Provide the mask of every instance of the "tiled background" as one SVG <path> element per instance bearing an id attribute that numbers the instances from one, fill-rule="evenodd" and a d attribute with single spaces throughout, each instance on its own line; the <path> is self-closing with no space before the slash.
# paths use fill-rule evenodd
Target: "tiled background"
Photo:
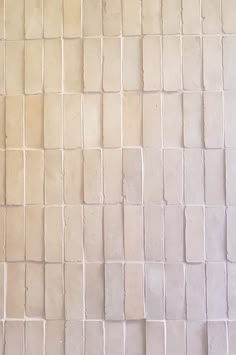
<path id="1" fill-rule="evenodd" d="M 236 0 L 118 0 L 0 0 L 0 285 L 0 355 L 236 355 Z"/>

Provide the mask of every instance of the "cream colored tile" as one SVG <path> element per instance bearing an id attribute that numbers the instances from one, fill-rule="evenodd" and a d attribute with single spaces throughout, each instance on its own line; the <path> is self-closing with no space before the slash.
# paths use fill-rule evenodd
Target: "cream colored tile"
<path id="1" fill-rule="evenodd" d="M 28 94 L 34 94 L 41 93 L 42 91 L 43 64 L 42 61 L 42 40 L 29 40 L 25 41 L 25 93 Z"/>
<path id="2" fill-rule="evenodd" d="M 28 95 L 26 96 L 25 97 L 25 141 L 26 147 L 37 148 L 43 148 L 43 95 Z"/>
<path id="3" fill-rule="evenodd" d="M 23 146 L 23 96 L 6 96 L 5 104 L 6 116 L 5 129 L 6 127 L 6 147 L 9 148 L 22 148 Z"/>
<path id="4" fill-rule="evenodd" d="M 82 91 L 83 84 L 82 81 L 82 41 L 79 39 L 69 39 L 64 41 L 64 88 L 65 92 L 71 92 L 73 93 Z"/>

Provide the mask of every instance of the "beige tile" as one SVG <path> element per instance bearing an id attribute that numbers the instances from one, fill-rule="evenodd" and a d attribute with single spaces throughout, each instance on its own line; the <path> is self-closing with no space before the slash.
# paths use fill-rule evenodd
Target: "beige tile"
<path id="1" fill-rule="evenodd" d="M 161 95 L 154 93 L 143 93 L 143 102 L 142 113 L 143 119 L 142 132 L 143 136 L 142 139 L 144 147 L 156 147 L 161 148 L 162 141 L 161 130 Z"/>
<path id="2" fill-rule="evenodd" d="M 145 246 L 145 261 L 164 261 L 164 215 L 163 208 L 160 206 L 146 205 L 144 208 L 144 230 L 145 236 L 144 234 Z"/>
<path id="3" fill-rule="evenodd" d="M 222 46 L 221 37 L 205 36 L 203 38 L 203 71 L 204 69 L 203 76 L 204 88 L 207 90 L 221 90 L 223 85 L 222 70 L 223 69 L 222 64 Z"/>
<path id="4" fill-rule="evenodd" d="M 104 35 L 113 36 L 119 35 L 121 32 L 121 1 L 119 0 L 103 0 L 103 33 Z"/>
<path id="5" fill-rule="evenodd" d="M 142 206 L 124 206 L 124 239 L 125 259 L 128 261 L 141 261 L 144 259 L 143 240 L 144 242 L 143 229 L 143 211 Z"/>
<path id="6" fill-rule="evenodd" d="M 165 293 L 166 303 L 165 309 L 166 315 L 166 319 L 171 320 L 181 320 L 185 319 L 185 286 L 184 265 L 181 263 L 173 263 L 171 264 L 169 263 L 165 265 Z"/>
<path id="7" fill-rule="evenodd" d="M 103 198 L 102 189 L 102 170 L 101 151 L 97 149 L 91 150 L 87 149 L 83 151 L 84 157 L 84 199 L 85 203 L 94 203 L 98 204 L 102 203 Z"/>
<path id="8" fill-rule="evenodd" d="M 96 355 L 102 355 L 103 353 L 103 345 L 104 339 L 103 326 L 102 322 L 98 321 L 93 321 L 95 322 L 86 322 L 85 325 L 85 351 L 85 355 L 93 354 Z"/>
<path id="9" fill-rule="evenodd" d="M 65 326 L 64 321 L 60 320 L 51 320 L 53 321 L 48 321 L 46 322 L 45 335 L 45 355 L 50 355 L 55 354 L 60 355 L 64 355 L 65 331 Z"/>
<path id="10" fill-rule="evenodd" d="M 28 94 L 33 94 L 42 93 L 42 82 L 43 74 L 42 51 L 42 40 L 37 40 L 33 39 L 35 40 L 29 40 L 25 41 L 25 93 Z"/>
<path id="11" fill-rule="evenodd" d="M 83 240 L 82 217 L 82 206 L 66 206 L 64 211 L 65 227 L 65 261 L 82 261 L 83 255 Z"/>
<path id="12" fill-rule="evenodd" d="M 164 198 L 168 204 L 181 204 L 183 197 L 183 155 L 182 150 L 172 149 L 166 149 L 164 152 Z"/>
<path id="13" fill-rule="evenodd" d="M 42 25 L 43 27 L 42 20 L 42 0 L 25 0 L 25 37 L 33 39 L 38 38 L 42 38 Z"/>
<path id="14" fill-rule="evenodd" d="M 148 34 L 160 34 L 162 29 L 161 9 L 162 5 L 161 0 L 143 0 L 142 5 L 142 28 L 143 34 L 147 35 Z"/>
<path id="15" fill-rule="evenodd" d="M 120 94 L 112 93 L 104 93 L 103 96 L 103 123 L 102 121 L 103 127 L 103 146 L 109 148 L 115 148 L 121 146 L 121 98 Z M 111 107 L 113 108 L 111 111 Z"/>
<path id="16" fill-rule="evenodd" d="M 17 205 L 19 204 L 23 204 L 24 196 L 24 161 L 23 152 L 21 151 L 7 151 L 6 154 L 6 200 L 7 204 L 13 204 Z"/>
<path id="17" fill-rule="evenodd" d="M 182 110 L 182 94 L 164 94 L 163 97 L 163 141 L 164 147 L 168 148 L 181 147 L 183 146 L 183 138 L 182 134 L 183 130 L 183 126 L 182 117 L 183 117 Z"/>
<path id="18" fill-rule="evenodd" d="M 65 150 L 64 153 L 64 200 L 66 204 L 77 204 L 83 202 L 83 158 L 81 149 L 77 149 L 75 150 Z"/>
<path id="19" fill-rule="evenodd" d="M 173 352 L 177 355 L 181 355 L 185 354 L 185 350 L 186 346 L 185 340 L 186 334 L 185 325 L 183 321 L 178 321 L 172 320 L 167 322 L 166 327 L 166 355 L 170 355 L 174 353 Z"/>
<path id="20" fill-rule="evenodd" d="M 6 34 L 6 38 L 9 40 L 14 40 L 23 39 L 24 37 L 24 0 L 19 0 L 17 3 L 13 0 L 7 0 L 5 4 L 5 18 Z"/>
<path id="21" fill-rule="evenodd" d="M 203 0 L 202 5 L 202 9 L 203 21 L 202 25 L 204 34 L 215 34 L 220 32 L 221 30 L 221 4 L 220 0 Z"/>
<path id="22" fill-rule="evenodd" d="M 4 10 L 5 10 L 4 5 L 4 0 L 1 0 L 0 3 L 0 37 L 1 39 L 4 38 L 4 33 L 5 29 L 4 26 L 5 28 L 4 23 L 5 20 L 4 15 L 5 15 Z"/>
<path id="23" fill-rule="evenodd" d="M 93 206 L 85 205 L 84 208 L 83 220 L 84 230 L 84 249 L 85 257 L 86 261 L 95 262 L 103 261 L 103 210 L 102 206 Z"/>
<path id="24" fill-rule="evenodd" d="M 28 263 L 26 265 L 26 308 L 25 312 L 27 317 L 31 317 L 44 318 L 45 313 L 44 310 L 44 295 L 45 291 L 44 282 L 44 264 Z"/>
<path id="25" fill-rule="evenodd" d="M 29 321 L 25 322 L 25 355 L 29 355 L 33 353 L 36 355 L 38 355 L 42 354 L 44 347 L 44 333 L 43 322 L 39 321 Z"/>
<path id="26" fill-rule="evenodd" d="M 130 321 L 126 323 L 125 346 L 125 354 L 130 355 L 136 355 L 134 354 L 144 355 L 146 354 L 145 343 L 145 323 L 142 321 Z"/>
<path id="27" fill-rule="evenodd" d="M 187 0 L 183 0 L 183 33 L 186 34 L 200 34 L 201 30 L 201 22 L 200 13 L 201 9 L 200 2 L 197 0 L 193 0 L 189 1 Z"/>
<path id="28" fill-rule="evenodd" d="M 204 232 L 205 230 L 204 225 L 205 221 L 203 208 L 200 206 L 189 206 L 185 208 L 185 236 L 186 252 L 185 250 L 186 256 L 186 261 L 190 263 L 193 262 L 205 262 L 205 239 Z"/>
<path id="29" fill-rule="evenodd" d="M 123 320 L 124 318 L 124 274 L 123 265 L 120 263 L 110 263 L 105 265 L 105 320 Z"/>
<path id="30" fill-rule="evenodd" d="M 84 337 L 83 330 L 83 323 L 82 321 L 70 320 L 72 321 L 67 321 L 65 325 L 65 355 L 72 355 L 75 353 L 78 355 L 82 355 L 83 353 L 83 335 Z"/>
<path id="31" fill-rule="evenodd" d="M 70 92 L 74 93 L 77 92 L 81 92 L 83 84 L 82 83 L 82 41 L 79 39 L 69 39 L 64 41 L 64 88 L 65 92 Z"/>
<path id="32" fill-rule="evenodd" d="M 120 205 L 104 205 L 104 219 L 103 224 L 104 232 L 103 230 L 104 236 L 104 256 L 106 261 L 119 261 L 124 259 L 124 252 L 123 229 L 123 207 Z"/>
<path id="33" fill-rule="evenodd" d="M 203 147 L 203 101 L 201 93 L 183 93 L 183 122 L 184 128 L 183 132 L 184 138 L 184 146 L 188 148 L 198 148 Z"/>
<path id="34" fill-rule="evenodd" d="M 185 192 L 184 190 L 185 198 L 185 204 L 200 204 L 204 203 L 204 158 L 202 149 L 186 149 L 184 153 L 184 176 Z"/>
<path id="35" fill-rule="evenodd" d="M 26 260 L 31 261 L 44 261 L 44 214 L 43 207 L 39 206 L 27 206 L 25 210 L 25 221 L 26 255 Z"/>
<path id="36" fill-rule="evenodd" d="M 67 38 L 76 38 L 81 36 L 81 17 L 82 1 L 80 0 L 64 0 L 64 11 L 63 15 L 64 25 L 64 37 Z"/>
<path id="37" fill-rule="evenodd" d="M 141 38 L 137 37 L 124 37 L 123 40 L 123 78 L 123 88 L 125 91 L 142 90 L 142 55 L 141 42 Z"/>
<path id="38" fill-rule="evenodd" d="M 166 0 L 163 4 L 162 8 L 163 26 L 163 33 L 166 34 L 177 34 L 181 32 L 181 2 L 180 0 L 176 0 L 172 1 L 173 0 Z"/>
<path id="39" fill-rule="evenodd" d="M 25 192 L 26 204 L 43 204 L 44 200 L 44 155 L 43 151 L 26 151 L 25 172 Z"/>
<path id="40" fill-rule="evenodd" d="M 122 322 L 117 322 L 107 321 L 105 324 L 105 353 L 108 355 L 123 355 L 124 353 L 124 333 L 123 326 Z"/>
<path id="41" fill-rule="evenodd" d="M 104 265 L 102 264 L 90 263 L 92 264 L 86 264 L 85 267 L 85 312 L 86 319 L 103 319 L 105 310 L 104 279 Z"/>
<path id="42" fill-rule="evenodd" d="M 65 266 L 65 318 L 68 320 L 74 320 L 83 319 L 83 268 L 82 264 L 72 263 L 66 263 Z"/>
<path id="43" fill-rule="evenodd" d="M 225 234 L 226 228 L 226 210 L 224 206 L 206 207 L 205 212 L 205 241 L 206 261 L 224 261 L 226 258 L 226 232 Z M 231 246 L 229 240 L 227 242 L 227 246 Z M 229 236 L 229 231 L 227 228 L 227 232 Z"/>
<path id="44" fill-rule="evenodd" d="M 184 258 L 184 211 L 182 206 L 176 205 L 177 206 L 166 205 L 164 213 L 164 227 L 165 235 L 164 233 L 165 241 L 165 258 L 167 262 L 183 262 Z"/>
<path id="45" fill-rule="evenodd" d="M 62 112 L 61 108 L 62 102 L 60 94 L 46 94 L 44 97 L 44 144 L 45 148 L 60 148 L 62 145 Z"/>
<path id="46" fill-rule="evenodd" d="M 227 335 L 227 325 L 225 321 L 219 321 L 215 322 L 208 322 L 207 326 L 208 344 L 208 354 L 211 355 L 215 355 L 226 354 L 228 350 Z"/>
<path id="47" fill-rule="evenodd" d="M 102 34 L 102 10 L 101 1 L 99 0 L 84 0 L 83 5 L 83 35 L 86 36 L 98 36 Z"/>
<path id="48" fill-rule="evenodd" d="M 223 98 L 221 93 L 217 92 L 204 92 L 204 128 L 205 148 L 223 148 L 224 144 L 224 130 L 223 107 Z"/>
<path id="49" fill-rule="evenodd" d="M 62 262 L 64 257 L 63 252 L 63 211 L 61 207 L 46 207 L 45 210 L 45 261 L 50 262 Z"/>
<path id="50" fill-rule="evenodd" d="M 101 91 L 102 77 L 102 61 L 101 42 L 101 38 L 88 38 L 84 39 L 83 48 L 84 57 L 83 55 L 84 70 L 84 91 L 89 92 L 97 92 Z M 92 0 L 86 0 L 87 2 Z M 92 12 L 94 12 L 94 8 Z M 90 16 L 91 18 L 91 13 Z"/>
<path id="51" fill-rule="evenodd" d="M 123 25 L 123 33 L 125 36 L 132 35 L 141 35 L 141 2 L 138 0 L 135 0 L 131 1 L 122 1 L 122 5 Z"/>
<path id="52" fill-rule="evenodd" d="M 104 195 L 105 203 L 118 203 L 122 201 L 122 149 L 103 149 L 103 163 L 104 185 Z"/>
<path id="53" fill-rule="evenodd" d="M 44 3 L 44 37 L 47 38 L 57 38 L 61 36 L 62 32 L 62 17 L 63 5 L 62 0 L 45 0 Z"/>
<path id="54" fill-rule="evenodd" d="M 4 151 L 1 151 L 0 154 L 0 202 L 1 204 L 5 204 L 6 186 L 5 176 L 6 172 L 6 155 Z"/>
<path id="55" fill-rule="evenodd" d="M 6 211 L 5 207 L 0 207 L 0 261 L 5 261 L 5 252 L 6 254 L 5 247 L 5 235 L 6 215 Z"/>
<path id="56" fill-rule="evenodd" d="M 186 268 L 186 297 L 187 319 L 190 320 L 202 320 L 206 319 L 206 292 L 205 287 L 206 283 L 205 270 L 205 264 L 191 264 L 193 265 L 188 264 Z"/>
<path id="57" fill-rule="evenodd" d="M 145 300 L 146 318 L 154 320 L 161 320 L 165 318 L 164 310 L 165 308 L 164 285 L 164 269 L 162 264 L 146 263 L 145 266 Z"/>
<path id="58" fill-rule="evenodd" d="M 150 321 L 152 322 L 146 322 L 146 354 L 149 355 L 164 355 L 165 353 L 165 331 L 163 322 Z"/>
<path id="59" fill-rule="evenodd" d="M 163 165 L 161 151 L 158 149 L 148 148 L 144 148 L 143 153 L 143 171 L 144 169 L 143 178 L 144 182 L 143 183 L 143 196 L 145 204 L 161 204 L 163 199 Z"/>
<path id="60" fill-rule="evenodd" d="M 25 263 L 7 263 L 7 295 L 6 310 L 6 314 L 7 318 L 20 318 L 20 319 L 24 318 L 25 302 Z M 9 351 L 9 355 L 11 354 Z"/>
<path id="61" fill-rule="evenodd" d="M 206 355 L 208 354 L 207 347 L 207 326 L 205 322 L 191 322 L 187 323 L 187 354 L 191 355 L 195 355 L 199 354 Z"/>
<path id="62" fill-rule="evenodd" d="M 5 282 L 6 277 L 4 269 L 4 264 L 0 264 L 0 318 L 3 319 L 4 317 L 5 304 L 4 297 L 5 288 L 6 282 Z M 1 348 L 1 339 L 0 342 L 0 354 L 2 349 Z M 0 340 L 1 338 L 1 325 L 0 327 Z"/>
<path id="63" fill-rule="evenodd" d="M 63 138 L 64 148 L 68 149 L 82 147 L 82 133 L 81 110 L 81 94 L 67 94 L 64 95 L 63 118 Z"/>
<path id="64" fill-rule="evenodd" d="M 24 41 L 7 41 L 6 44 L 6 91 L 8 95 L 24 94 Z"/>
<path id="65" fill-rule="evenodd" d="M 62 204 L 63 198 L 63 193 L 62 195 L 63 187 L 62 162 L 62 154 L 60 150 L 46 150 L 45 153 L 45 203 L 48 204 Z"/>
<path id="66" fill-rule="evenodd" d="M 0 41 L 0 94 L 5 94 L 5 43 L 4 41 Z M 1 18 L 1 14 L 0 16 Z M 1 28 L 0 30 L 1 32 Z"/>
<path id="67" fill-rule="evenodd" d="M 124 146 L 137 146 L 142 144 L 142 97 L 140 93 L 125 93 L 123 97 L 123 142 Z"/>
<path id="68" fill-rule="evenodd" d="M 126 264 L 125 267 L 125 320 L 131 320 L 144 319 L 145 315 L 144 304 L 144 274 L 143 265 L 139 264 Z"/>
<path id="69" fill-rule="evenodd" d="M 165 91 L 177 91 L 181 90 L 182 85 L 181 74 L 181 57 L 180 36 L 164 36 L 163 39 L 163 87 Z M 180 0 L 175 0 L 178 1 Z"/>
<path id="70" fill-rule="evenodd" d="M 45 267 L 45 312 L 47 320 L 55 320 L 64 319 L 64 268 L 62 264 L 46 264 Z M 47 346 L 47 327 L 48 321 L 46 327 L 46 348 Z M 53 337 L 51 333 L 51 340 L 53 343 Z M 56 326 L 55 328 L 54 330 L 56 330 Z M 47 354 L 51 354 L 50 352 Z M 60 353 L 55 352 L 58 354 Z"/>
<path id="71" fill-rule="evenodd" d="M 5 148 L 5 98 L 4 96 L 0 96 L 0 146 L 1 148 Z"/>
<path id="72" fill-rule="evenodd" d="M 183 52 L 183 86 L 185 90 L 201 90 L 202 84 L 202 57 L 201 40 L 199 36 L 187 36 L 183 38 L 182 48 Z M 194 66 L 194 71 L 193 69 Z"/>
<path id="73" fill-rule="evenodd" d="M 151 37 L 143 37 L 143 73 L 144 91 L 154 91 L 161 90 L 162 85 L 161 80 L 162 80 L 161 67 L 161 44 L 160 37 L 155 36 Z"/>
<path id="74" fill-rule="evenodd" d="M 104 38 L 103 43 L 103 90 L 107 92 L 119 92 L 121 87 L 121 42 L 120 38 Z"/>
<path id="75" fill-rule="evenodd" d="M 101 94 L 85 94 L 83 97 L 83 114 L 84 136 L 84 148 L 91 148 L 100 147 L 102 143 L 102 98 Z"/>
<path id="76" fill-rule="evenodd" d="M 62 43 L 60 39 L 46 39 L 44 42 L 44 88 L 45 92 L 59 92 L 61 91 L 62 79 Z"/>
<path id="77" fill-rule="evenodd" d="M 24 237 L 25 229 L 25 223 L 24 207 L 7 207 L 6 214 L 6 255 L 7 261 L 24 261 L 25 255 L 25 241 Z"/>
<path id="78" fill-rule="evenodd" d="M 41 95 L 28 95 L 26 96 L 25 97 L 25 141 L 26 147 L 35 148 L 42 148 L 43 146 L 43 96 Z"/>
<path id="79" fill-rule="evenodd" d="M 224 205 L 225 197 L 225 174 L 224 170 L 225 164 L 225 157 L 224 150 L 216 149 L 212 150 L 205 150 L 205 199 L 207 204 L 212 205 Z"/>
<path id="80" fill-rule="evenodd" d="M 10 95 L 6 96 L 5 105 L 5 113 L 6 117 L 5 121 L 6 137 L 6 147 L 9 148 L 22 148 L 23 146 L 23 96 L 8 96 Z"/>
<path id="81" fill-rule="evenodd" d="M 24 353 L 24 322 L 22 321 L 6 321 L 5 326 L 5 353 L 6 355 L 10 355 L 15 353 L 19 355 L 23 355 Z"/>
<path id="82" fill-rule="evenodd" d="M 124 200 L 126 204 L 140 204 L 142 201 L 142 153 L 140 149 L 136 148 L 127 148 L 123 150 L 123 190 Z"/>

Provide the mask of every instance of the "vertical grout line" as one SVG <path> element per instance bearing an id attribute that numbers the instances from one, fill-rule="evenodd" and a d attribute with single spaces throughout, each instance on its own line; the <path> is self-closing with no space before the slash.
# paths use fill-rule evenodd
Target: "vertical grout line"
<path id="1" fill-rule="evenodd" d="M 64 353 L 66 353 L 66 299 L 65 301 L 66 293 L 66 274 L 65 251 L 65 202 L 64 179 L 64 64 L 64 40 L 65 42 L 64 35 L 64 2 L 63 0 L 61 11 L 61 31 L 62 35 L 61 44 L 61 94 L 60 92 L 61 98 L 61 128 L 62 126 L 61 135 L 61 146 L 62 168 L 62 205 L 61 209 L 62 209 L 61 213 L 62 223 L 62 249 L 63 253 L 62 255 L 63 283 L 63 293 L 64 305 L 63 303 L 64 309 Z"/>
<path id="2" fill-rule="evenodd" d="M 3 35 L 4 57 L 3 61 L 4 81 L 4 95 L 3 99 L 4 109 L 3 115 L 4 119 L 4 153 L 5 164 L 4 183 L 4 231 L 3 229 L 4 237 L 4 265 L 3 263 L 4 271 L 4 279 L 3 310 L 3 353 L 5 353 L 5 335 L 6 315 L 6 311 L 7 289 L 7 273 L 6 252 L 6 20 L 5 22 L 6 14 L 6 0 L 3 0 Z"/>
<path id="3" fill-rule="evenodd" d="M 83 194 L 82 192 L 83 197 L 81 205 L 81 221 L 82 227 L 81 225 L 82 239 L 82 273 L 83 301 L 83 308 L 82 310 L 83 314 L 82 319 L 83 317 L 82 324 L 83 342 L 82 346 L 83 350 L 82 350 L 84 355 L 86 351 L 86 305 L 85 301 L 86 295 L 86 290 L 85 286 L 86 284 L 85 275 L 86 271 L 85 258 L 85 254 L 84 231 L 84 113 L 83 109 L 84 105 L 84 47 L 83 24 L 83 6 L 84 2 L 85 1 L 81 0 L 80 5 L 81 3 L 81 33 L 82 51 L 81 55 L 82 65 L 82 71 L 81 78 L 82 82 L 81 89 L 81 100 L 80 104 L 81 112 L 81 141 L 82 149 L 81 147 L 82 153 L 83 169 L 82 173 L 83 189 Z"/>
<path id="4" fill-rule="evenodd" d="M 45 355 L 46 351 L 46 274 L 45 253 L 45 213 L 46 197 L 45 199 L 46 193 L 46 189 L 45 168 L 45 156 L 44 135 L 44 99 L 45 91 L 44 89 L 45 85 L 44 81 L 45 73 L 45 50 L 44 29 L 44 1 L 46 0 L 41 0 L 42 8 L 41 7 L 41 12 L 42 20 L 41 18 L 42 34 L 42 88 L 42 110 L 43 114 L 42 121 L 42 129 L 43 135 L 42 139 L 43 151 L 43 202 L 42 210 L 43 222 L 43 262 L 44 268 L 43 266 L 44 274 L 44 309 L 43 330 L 43 354 L 41 355 Z"/>

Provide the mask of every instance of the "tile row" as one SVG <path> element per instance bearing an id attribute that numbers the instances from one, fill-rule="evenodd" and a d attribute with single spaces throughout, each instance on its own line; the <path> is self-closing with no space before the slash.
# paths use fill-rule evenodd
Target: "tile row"
<path id="1" fill-rule="evenodd" d="M 96 320 L 113 320 L 111 321 L 144 319 L 153 320 L 208 320 L 236 319 L 236 304 L 235 300 L 236 294 L 235 287 L 236 263 L 185 264 L 181 263 L 124 263 L 87 263 L 83 265 L 79 263 L 52 264 L 36 263 L 20 263 L 7 263 L 4 270 L 4 264 L 0 263 L 0 288 L 1 294 L 0 317 L 5 319 L 24 319 L 24 317 L 52 320 L 81 320 L 85 319 Z M 6 292 L 6 302 L 3 296 Z"/>
<path id="2" fill-rule="evenodd" d="M 93 94 L 70 94 L 62 95 L 58 94 L 32 95 L 0 96 L 0 149 L 21 149 L 25 147 L 29 149 L 53 149 L 62 148 L 66 149 L 103 147 L 108 148 L 133 147 L 142 146 L 146 148 L 205 148 L 209 149 L 222 148 L 236 148 L 236 142 L 236 92 L 207 92 L 203 94 L 199 92 L 179 94 L 181 93 L 162 94 L 156 93 L 125 93 L 121 95 L 117 93 Z"/>
<path id="3" fill-rule="evenodd" d="M 209 322 L 199 321 L 195 322 L 171 321 L 162 322 L 154 321 L 150 322 L 138 321 L 129 321 L 124 324 L 121 322 L 107 322 L 92 321 L 94 322 L 66 321 L 47 321 L 44 323 L 40 321 L 6 321 L 4 324 L 0 323 L 0 354 L 10 355 L 16 353 L 20 355 L 33 353 L 37 355 L 43 354 L 48 355 L 56 354 L 61 355 L 88 355 L 92 353 L 99 355 L 131 355 L 135 354 L 142 355 L 183 355 L 234 355 L 236 350 L 235 336 L 236 334 L 236 322 L 229 322 L 221 321 Z"/>
<path id="4" fill-rule="evenodd" d="M 143 90 L 148 91 L 159 91 L 164 90 L 170 92 L 184 90 L 236 90 L 236 70 L 234 64 L 236 60 L 236 36 L 221 37 L 217 36 L 168 36 L 164 37 L 156 36 L 144 36 L 146 37 L 103 38 L 71 39 L 65 40 L 55 39 L 16 41 L 0 41 L 0 70 L 1 80 L 0 93 L 9 95 L 24 94 L 35 94 L 44 92 L 59 92 L 63 91 L 68 93 L 89 92 L 111 92 Z M 191 70 L 193 65 L 196 70 Z"/>
<path id="5" fill-rule="evenodd" d="M 222 206 L 213 207 L 189 206 L 185 208 L 181 206 L 168 206 L 164 208 L 160 206 L 133 206 L 109 205 L 101 206 L 87 205 L 82 208 L 79 206 L 51 207 L 44 208 L 40 206 L 14 207 L 0 208 L 0 220 L 1 224 L 0 237 L 0 260 L 15 261 L 61 262 L 65 261 L 82 262 L 84 257 L 86 262 L 109 262 L 113 261 L 140 262 L 146 261 L 153 262 L 186 262 L 190 263 L 201 262 L 216 262 L 228 260 L 236 263 L 236 245 L 234 232 L 236 227 L 236 206 L 226 208 Z"/>
<path id="6" fill-rule="evenodd" d="M 236 148 L 207 150 L 197 149 L 169 149 L 161 150 L 153 148 L 124 148 L 122 149 L 75 149 L 62 151 L 52 149 L 44 151 L 40 150 L 16 150 L 0 151 L 0 203 L 10 205 L 43 205 L 82 204 L 100 204 L 105 203 L 114 204 L 123 202 L 128 205 L 157 204 L 179 205 L 183 203 L 196 205 L 236 205 Z"/>
<path id="7" fill-rule="evenodd" d="M 7 39 L 36 38 L 40 38 L 43 36 L 47 38 L 55 38 L 63 36 L 70 38 L 95 35 L 99 36 L 106 35 L 118 36 L 122 33 L 126 35 L 157 34 L 157 33 L 172 34 L 177 34 L 182 32 L 185 34 L 197 34 L 201 33 L 214 34 L 223 31 L 230 34 L 236 32 L 236 27 L 233 14 L 236 12 L 236 6 L 234 1 L 223 0 L 221 6 L 221 0 L 215 0 L 213 6 L 211 0 L 191 0 L 193 1 L 186 0 L 181 4 L 181 0 L 141 0 L 143 1 L 134 0 L 130 2 L 126 0 L 52 0 L 38 1 L 22 0 L 18 0 L 17 7 L 14 0 L 6 0 L 4 9 L 3 1 L 0 13 L 1 20 L 5 16 L 5 29 L 3 19 L 0 25 L 0 38 L 6 37 Z"/>

